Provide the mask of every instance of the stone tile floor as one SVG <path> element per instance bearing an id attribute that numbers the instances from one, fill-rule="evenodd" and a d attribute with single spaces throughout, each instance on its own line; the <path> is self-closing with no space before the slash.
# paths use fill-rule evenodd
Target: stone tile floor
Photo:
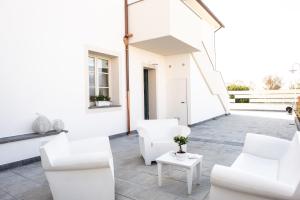
<path id="1" fill-rule="evenodd" d="M 193 190 L 191 195 L 187 195 L 186 177 L 184 172 L 179 168 L 169 167 L 165 168 L 164 173 L 163 186 L 158 188 L 156 165 L 149 166 L 145 166 L 143 160 L 139 155 L 138 139 L 137 135 L 126 136 L 110 140 L 114 157 L 115 166 L 116 188 L 116 200 L 201 200 L 206 199 L 210 188 L 209 178 L 211 170 L 214 164 L 220 164 L 229 166 L 234 161 L 241 151 L 246 132 L 251 132 L 275 136 L 288 139 L 291 139 L 296 129 L 292 122 L 292 118 L 284 113 L 262 112 L 232 112 L 230 116 L 222 117 L 208 121 L 192 128 L 192 132 L 188 149 L 189 152 L 196 153 L 204 155 L 203 171 L 200 185 L 193 185 Z M 52 198 L 49 187 L 42 170 L 40 162 L 0 172 L 0 200 L 51 200 Z"/>

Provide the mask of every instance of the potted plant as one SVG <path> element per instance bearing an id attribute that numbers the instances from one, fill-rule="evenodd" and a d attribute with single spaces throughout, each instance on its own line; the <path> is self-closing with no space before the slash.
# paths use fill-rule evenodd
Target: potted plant
<path id="1" fill-rule="evenodd" d="M 111 105 L 110 98 L 109 96 L 101 95 L 100 95 L 96 97 L 96 106 L 101 106 L 99 107 L 104 106 L 109 106 Z"/>
<path id="2" fill-rule="evenodd" d="M 180 151 L 176 152 L 176 156 L 178 160 L 182 160 L 186 159 L 187 156 L 186 151 L 185 153 L 182 149 L 182 145 L 184 145 L 188 143 L 188 137 L 184 137 L 184 136 L 179 135 L 174 137 L 174 142 L 178 144 L 179 146 L 179 150 Z"/>

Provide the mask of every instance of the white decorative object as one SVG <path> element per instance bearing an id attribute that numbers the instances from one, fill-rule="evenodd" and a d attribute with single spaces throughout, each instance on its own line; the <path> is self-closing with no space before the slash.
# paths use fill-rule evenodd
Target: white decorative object
<path id="1" fill-rule="evenodd" d="M 105 106 L 110 106 L 111 104 L 111 102 L 109 101 L 96 101 L 96 106 L 100 107 Z"/>
<path id="2" fill-rule="evenodd" d="M 64 128 L 64 124 L 62 120 L 58 119 L 57 119 L 53 121 L 53 129 L 58 132 L 62 131 Z"/>
<path id="3" fill-rule="evenodd" d="M 163 154 L 170 151 L 178 151 L 178 144 L 174 142 L 173 137 L 179 134 L 186 137 L 190 134 L 190 128 L 186 126 L 182 126 L 178 124 L 178 119 L 159 119 L 157 120 L 143 120 L 138 123 L 137 129 L 139 136 L 139 142 L 141 155 L 143 156 L 146 165 L 151 165 L 151 162 Z M 182 150 L 186 151 L 186 145 L 184 145 Z"/>
<path id="4" fill-rule="evenodd" d="M 69 141 L 65 133 L 61 133 L 40 148 L 42 165 L 49 183 L 54 200 L 76 200 L 80 199 L 85 200 L 115 200 L 115 188 L 114 173 L 113 158 L 108 137 L 98 137 L 79 140 Z"/>
<path id="5" fill-rule="evenodd" d="M 185 161 L 183 160 L 187 159 L 187 153 L 180 153 L 176 152 L 175 154 L 176 158 L 180 161 Z"/>
<path id="6" fill-rule="evenodd" d="M 210 191 L 209 200 L 276 200 L 282 199 L 289 200 L 293 200 L 300 199 L 300 132 L 297 131 L 292 141 L 256 134 L 247 134 L 243 151 L 232 165 L 231 167 L 227 167 L 218 165 L 214 166 L 211 176 L 211 182 L 212 186 Z"/>
<path id="7" fill-rule="evenodd" d="M 45 133 L 51 130 L 51 123 L 49 119 L 43 115 L 37 114 L 39 115 L 34 121 L 32 125 L 32 130 L 36 133 L 44 134 Z"/>
<path id="8" fill-rule="evenodd" d="M 200 180 L 202 164 L 203 157 L 202 155 L 186 153 L 188 159 L 183 160 L 185 161 L 180 161 L 174 156 L 174 152 L 167 152 L 161 156 L 156 159 L 157 164 L 158 168 L 158 183 L 160 187 L 162 184 L 162 168 L 163 164 L 181 167 L 187 171 L 188 194 L 191 194 L 192 190 L 193 173 L 195 168 L 196 168 L 197 182 L 197 184 L 200 184 Z"/>

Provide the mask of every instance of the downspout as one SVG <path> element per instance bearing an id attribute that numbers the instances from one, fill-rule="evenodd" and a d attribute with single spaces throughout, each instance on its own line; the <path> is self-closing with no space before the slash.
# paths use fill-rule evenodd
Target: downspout
<path id="1" fill-rule="evenodd" d="M 129 75 L 129 38 L 132 37 L 132 34 L 129 34 L 128 23 L 128 0 L 124 0 L 124 6 L 125 24 L 125 34 L 123 40 L 125 47 L 125 59 L 126 77 L 126 101 L 127 107 L 126 105 L 127 111 L 127 135 L 129 135 L 131 130 L 130 125 L 130 94 Z"/>

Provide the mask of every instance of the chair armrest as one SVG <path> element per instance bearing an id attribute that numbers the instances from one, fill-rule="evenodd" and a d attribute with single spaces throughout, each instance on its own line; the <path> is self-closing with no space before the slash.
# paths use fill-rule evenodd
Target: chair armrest
<path id="1" fill-rule="evenodd" d="M 59 157 L 53 160 L 48 167 L 44 168 L 47 171 L 59 171 L 80 170 L 94 169 L 105 168 L 109 168 L 110 166 L 109 162 L 111 158 L 109 152 L 99 152 L 95 153 L 83 154 L 78 154 L 61 157 Z"/>
<path id="2" fill-rule="evenodd" d="M 228 167 L 217 165 L 215 165 L 212 171 L 211 177 L 211 181 L 212 185 L 243 193 L 251 194 L 267 198 L 276 199 L 288 199 L 292 197 L 295 191 L 295 188 L 291 186 L 281 182 L 254 175 L 246 172 Z"/>
<path id="3" fill-rule="evenodd" d="M 282 139 L 269 136 L 256 134 L 248 133 L 246 137 L 246 138 L 243 150 L 244 153 L 248 153 L 257 156 L 272 159 L 278 160 L 279 159 L 285 154 L 289 147 L 290 143 L 290 141 Z"/>
<path id="4" fill-rule="evenodd" d="M 148 135 L 146 130 L 144 128 L 138 127 L 140 128 L 137 128 L 138 135 L 141 137 L 149 137 L 149 135 Z"/>

